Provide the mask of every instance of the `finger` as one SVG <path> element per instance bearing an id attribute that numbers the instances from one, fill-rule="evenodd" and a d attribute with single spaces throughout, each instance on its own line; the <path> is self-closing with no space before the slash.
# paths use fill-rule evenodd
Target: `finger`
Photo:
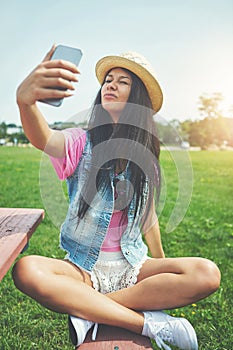
<path id="1" fill-rule="evenodd" d="M 47 88 L 41 88 L 38 92 L 38 96 L 37 100 L 55 98 L 55 99 L 59 99 L 69 97 L 73 95 L 73 92 L 69 90 L 63 90 Z"/>
<path id="2" fill-rule="evenodd" d="M 44 58 L 42 62 L 49 61 L 51 58 L 54 51 L 56 47 L 56 44 L 53 44 L 53 45 L 49 51 Z"/>
<path id="3" fill-rule="evenodd" d="M 58 68 L 56 65 L 54 68 L 50 67 L 46 64 L 46 68 L 48 68 L 44 70 L 44 76 L 47 77 L 61 77 L 67 80 L 76 82 L 78 81 L 77 76 L 78 73 L 76 71 L 74 72 L 70 70 L 62 68 Z"/>
<path id="4" fill-rule="evenodd" d="M 71 82 L 60 77 L 58 78 L 50 78 L 52 77 L 45 79 L 44 78 L 42 82 L 41 80 L 41 85 L 43 88 L 56 89 L 63 88 L 61 89 L 68 90 L 75 90 L 75 88 Z"/>
<path id="5" fill-rule="evenodd" d="M 54 59 L 56 60 L 51 60 L 46 62 L 46 68 L 62 68 L 70 71 L 76 74 L 80 74 L 80 72 L 77 67 L 76 65 L 69 61 L 61 59 Z"/>

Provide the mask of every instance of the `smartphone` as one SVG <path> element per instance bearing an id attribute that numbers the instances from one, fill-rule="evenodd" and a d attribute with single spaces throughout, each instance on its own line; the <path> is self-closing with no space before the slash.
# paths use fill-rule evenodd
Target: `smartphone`
<path id="1" fill-rule="evenodd" d="M 63 45 L 58 45 L 55 49 L 53 54 L 50 60 L 61 59 L 73 62 L 77 67 L 82 57 L 82 52 L 80 49 L 67 46 Z M 38 101 L 43 102 L 56 107 L 61 106 L 62 102 L 63 102 L 63 98 L 59 99 L 54 99 L 50 98 L 52 99 L 46 99 L 40 100 Z M 58 87 L 52 87 L 52 89 L 65 90 L 64 88 Z"/>

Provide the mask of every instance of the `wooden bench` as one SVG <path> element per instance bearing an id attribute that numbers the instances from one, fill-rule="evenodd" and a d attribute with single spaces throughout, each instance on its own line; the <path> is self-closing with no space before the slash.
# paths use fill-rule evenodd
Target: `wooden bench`
<path id="1" fill-rule="evenodd" d="M 15 260 L 27 245 L 31 236 L 44 217 L 44 210 L 40 209 L 20 208 L 0 208 L 0 282 Z"/>
<path id="2" fill-rule="evenodd" d="M 96 340 L 94 341 L 91 340 L 92 328 L 88 333 L 84 343 L 75 349 L 78 350 L 145 350 L 145 349 L 149 350 L 153 350 L 150 339 L 141 335 L 137 334 L 121 328 L 104 325 L 99 325 Z"/>

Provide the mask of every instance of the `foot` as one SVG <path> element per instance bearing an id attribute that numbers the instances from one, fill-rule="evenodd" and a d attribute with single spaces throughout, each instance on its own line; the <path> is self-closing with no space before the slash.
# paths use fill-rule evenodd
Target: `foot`
<path id="1" fill-rule="evenodd" d="M 190 323 L 184 318 L 179 318 L 173 317 L 161 311 L 144 311 L 144 325 L 142 335 L 147 336 L 154 339 L 160 349 L 171 350 L 171 348 L 163 342 L 165 341 L 181 349 L 186 350 L 197 350 L 198 346 L 197 339 L 195 331 Z"/>
<path id="2" fill-rule="evenodd" d="M 70 338 L 72 342 L 76 347 L 82 344 L 84 341 L 88 332 L 94 324 L 93 322 L 85 320 L 81 318 L 78 318 L 73 316 L 69 316 L 68 319 L 68 323 Z M 96 332 L 97 330 L 95 326 L 94 333 L 95 331 L 95 335 L 92 336 L 92 340 L 95 340 Z"/>

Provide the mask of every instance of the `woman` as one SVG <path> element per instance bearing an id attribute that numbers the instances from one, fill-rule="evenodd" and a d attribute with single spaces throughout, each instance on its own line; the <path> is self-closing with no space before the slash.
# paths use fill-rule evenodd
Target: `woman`
<path id="1" fill-rule="evenodd" d="M 183 349 L 198 349 L 197 340 L 194 329 L 186 319 L 172 317 L 160 310 L 175 308 L 190 304 L 208 296 L 219 288 L 220 278 L 219 270 L 213 262 L 200 258 L 165 258 L 161 242 L 158 221 L 155 214 L 154 189 L 159 196 L 160 174 L 158 161 L 159 153 L 159 145 L 154 129 L 153 116 L 162 106 L 162 92 L 149 64 L 145 58 L 135 53 L 129 53 L 119 56 L 108 56 L 101 59 L 96 66 L 96 73 L 101 86 L 92 109 L 88 132 L 77 128 L 60 131 L 51 130 L 37 106 L 36 101 L 46 98 L 68 98 L 74 88 L 72 83 L 77 81 L 78 69 L 70 62 L 58 60 L 50 61 L 54 46 L 39 66 L 22 82 L 17 91 L 17 100 L 24 130 L 28 138 L 35 147 L 49 154 L 60 179 L 67 179 L 70 203 L 66 219 L 61 229 L 61 246 L 67 253 L 64 260 L 35 256 L 26 256 L 19 260 L 14 267 L 13 276 L 15 284 L 20 290 L 51 310 L 69 314 L 69 325 L 72 342 L 78 346 L 83 342 L 89 329 L 95 324 L 101 323 L 122 327 L 154 339 L 160 348 L 171 349 L 164 341 Z M 148 257 L 146 244 L 142 240 L 142 231 L 152 257 Z M 52 86 L 60 86 L 68 90 L 47 89 Z"/>

